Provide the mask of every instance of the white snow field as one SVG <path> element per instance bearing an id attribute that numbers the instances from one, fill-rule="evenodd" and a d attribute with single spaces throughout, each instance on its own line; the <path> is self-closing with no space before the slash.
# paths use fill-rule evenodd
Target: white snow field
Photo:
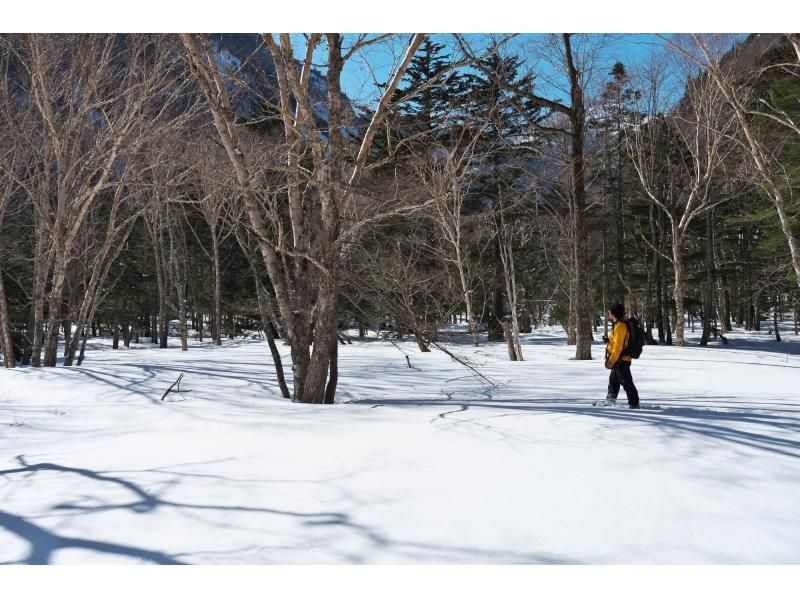
<path id="1" fill-rule="evenodd" d="M 144 343 L 131 350 L 111 350 L 106 339 L 93 343 L 82 368 L 0 370 L 0 563 L 391 564 L 800 564 L 800 342 L 787 324 L 782 344 L 763 332 L 733 332 L 728 345 L 694 346 L 648 346 L 632 368 L 644 410 L 592 407 L 590 401 L 604 398 L 607 378 L 598 341 L 592 361 L 577 361 L 559 329 L 538 330 L 524 337 L 525 362 L 508 362 L 505 344 L 447 345 L 497 385 L 493 386 L 440 351 L 421 354 L 414 343 L 358 342 L 340 348 L 339 405 L 296 405 L 280 397 L 265 341 L 243 340 L 160 350 Z M 158 399 L 182 372 L 181 393 Z"/>

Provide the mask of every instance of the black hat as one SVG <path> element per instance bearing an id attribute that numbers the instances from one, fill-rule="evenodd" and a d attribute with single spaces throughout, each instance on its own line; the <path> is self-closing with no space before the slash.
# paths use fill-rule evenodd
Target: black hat
<path id="1" fill-rule="evenodd" d="M 617 302 L 612 304 L 610 309 L 610 313 L 614 315 L 618 319 L 622 319 L 625 314 L 625 309 L 622 303 Z"/>

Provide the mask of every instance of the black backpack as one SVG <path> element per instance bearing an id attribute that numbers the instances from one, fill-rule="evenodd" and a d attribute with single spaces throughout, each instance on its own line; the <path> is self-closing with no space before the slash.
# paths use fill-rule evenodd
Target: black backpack
<path id="1" fill-rule="evenodd" d="M 645 333 L 640 321 L 635 316 L 631 316 L 627 321 L 628 339 L 628 346 L 623 350 L 622 355 L 628 355 L 634 359 L 638 359 L 641 355 L 645 340 Z"/>

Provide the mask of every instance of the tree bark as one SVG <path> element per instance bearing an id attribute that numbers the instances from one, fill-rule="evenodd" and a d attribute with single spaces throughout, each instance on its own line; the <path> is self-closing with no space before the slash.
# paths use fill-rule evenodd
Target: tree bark
<path id="1" fill-rule="evenodd" d="M 714 249 L 713 226 L 713 210 L 707 210 L 705 217 L 706 230 L 705 247 L 705 269 L 704 290 L 703 313 L 703 328 L 700 343 L 701 346 L 707 346 L 710 338 L 711 330 L 711 325 L 714 313 L 713 295 L 714 285 Z"/>
<path id="2" fill-rule="evenodd" d="M 504 319 L 504 333 L 513 351 L 512 361 L 523 360 L 519 330 L 519 324 L 517 312 L 517 300 L 516 273 L 514 261 L 512 241 L 509 237 L 510 233 L 506 230 L 501 200 L 498 236 L 498 243 L 509 305 L 511 322 L 509 327 Z"/>
<path id="3" fill-rule="evenodd" d="M 3 278 L 2 268 L 0 268 L 0 345 L 2 345 L 4 364 L 5 368 L 15 368 L 16 364 L 10 327 L 10 321 L 7 300 Z"/>
<path id="4" fill-rule="evenodd" d="M 720 318 L 720 329 L 722 333 L 731 332 L 732 328 L 731 321 L 731 306 L 730 289 L 727 271 L 722 266 L 721 257 L 722 249 L 719 237 L 716 237 L 714 245 L 714 268 L 719 273 L 718 280 L 718 290 Z"/>
<path id="5" fill-rule="evenodd" d="M 579 80 L 580 76 L 574 63 L 569 34 L 563 34 L 564 45 L 570 82 L 571 108 L 569 114 L 571 126 L 571 154 L 573 187 L 572 191 L 573 203 L 574 259 L 576 291 L 576 359 L 581 360 L 592 359 L 592 315 L 591 292 L 588 268 L 588 238 L 586 228 L 585 155 L 584 157 L 585 113 L 583 91 Z"/>
<path id="6" fill-rule="evenodd" d="M 515 345 L 513 339 L 513 334 L 511 330 L 510 318 L 502 318 L 502 325 L 509 355 L 509 359 L 512 361 L 517 361 L 518 359 L 516 352 Z"/>
<path id="7" fill-rule="evenodd" d="M 276 345 L 272 328 L 271 315 L 270 317 L 271 308 L 268 301 L 264 298 L 265 292 L 260 289 L 261 283 L 256 275 L 256 282 L 257 288 L 259 309 L 264 330 L 275 368 L 277 381 L 283 398 L 289 399 L 291 396 L 285 378 L 281 357 Z"/>
<path id="8" fill-rule="evenodd" d="M 131 324 L 127 322 L 122 325 L 122 331 L 124 347 L 128 350 L 130 348 L 132 333 Z"/>
<path id="9" fill-rule="evenodd" d="M 213 306 L 215 327 L 213 331 L 212 336 L 218 346 L 222 346 L 222 331 L 221 323 L 222 319 L 221 310 L 221 281 L 220 264 L 219 245 L 216 230 L 212 228 L 213 271 L 214 279 L 214 289 Z"/>
<path id="10" fill-rule="evenodd" d="M 677 221 L 673 217 L 672 224 L 672 245 L 674 276 L 674 284 L 673 293 L 675 318 L 674 320 L 675 342 L 676 346 L 684 346 L 684 311 L 685 282 L 683 249 L 684 243 L 683 234 L 678 225 Z"/>
<path id="11" fill-rule="evenodd" d="M 338 382 L 338 344 L 335 337 L 331 343 L 329 361 L 329 370 L 328 381 L 326 387 L 324 404 L 334 404 L 336 389 Z"/>

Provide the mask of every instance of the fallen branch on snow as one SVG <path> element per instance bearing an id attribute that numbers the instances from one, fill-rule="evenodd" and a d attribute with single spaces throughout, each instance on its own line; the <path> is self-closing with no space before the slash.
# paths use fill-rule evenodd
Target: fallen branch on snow
<path id="1" fill-rule="evenodd" d="M 165 392 L 161 398 L 162 402 L 170 392 L 174 392 L 178 393 L 185 392 L 190 392 L 188 391 L 181 391 L 180 387 L 180 383 L 184 375 L 182 372 L 177 379 Z M 178 388 L 173 388 L 176 387 Z"/>

